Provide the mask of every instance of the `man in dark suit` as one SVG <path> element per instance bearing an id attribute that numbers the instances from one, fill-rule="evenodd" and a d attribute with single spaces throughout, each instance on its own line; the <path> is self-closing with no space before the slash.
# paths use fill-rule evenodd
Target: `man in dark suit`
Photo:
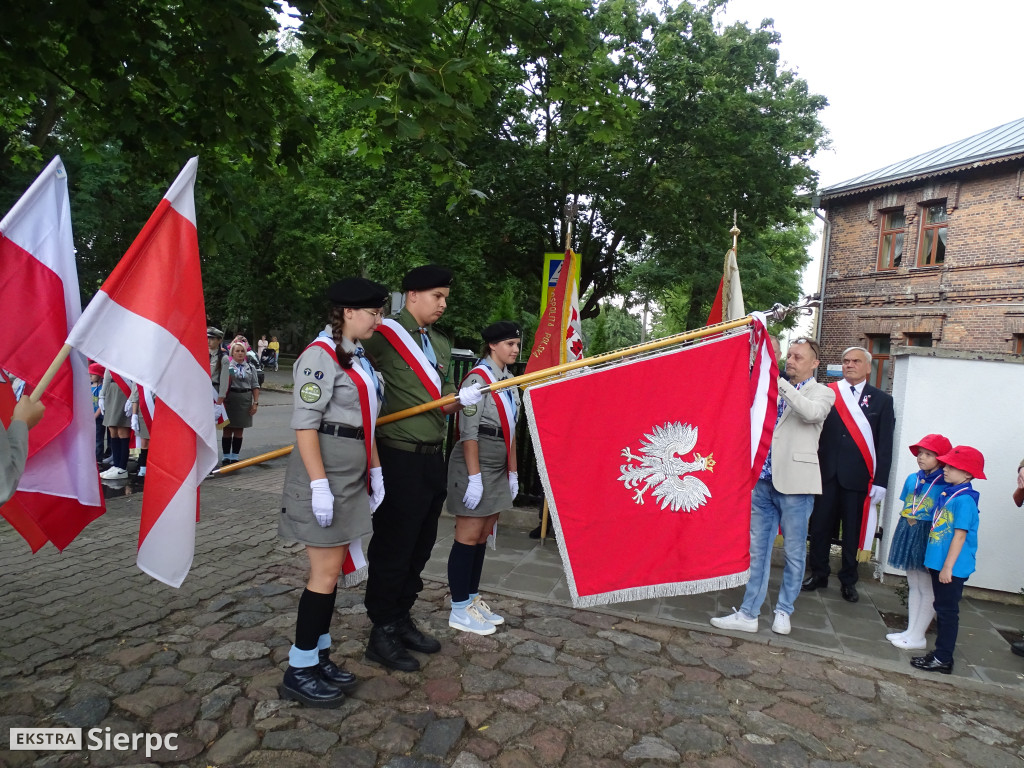
<path id="1" fill-rule="evenodd" d="M 810 546 L 808 559 L 809 573 L 801 586 L 805 592 L 828 586 L 829 562 L 830 543 L 838 521 L 842 527 L 842 566 L 838 573 L 842 597 L 849 602 L 856 602 L 859 598 L 855 585 L 858 579 L 857 556 L 866 498 L 873 505 L 883 502 L 890 471 L 895 420 L 892 397 L 867 383 L 872 357 L 866 349 L 852 346 L 843 352 L 843 380 L 830 385 L 836 392 L 836 402 L 825 421 L 819 443 L 819 462 L 822 478 L 822 493 L 816 500 L 809 527 Z M 869 469 L 869 461 L 874 463 L 873 474 Z"/>

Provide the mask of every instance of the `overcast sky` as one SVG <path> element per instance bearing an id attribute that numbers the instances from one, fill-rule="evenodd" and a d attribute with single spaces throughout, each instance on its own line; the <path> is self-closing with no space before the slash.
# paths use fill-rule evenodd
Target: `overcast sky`
<path id="1" fill-rule="evenodd" d="M 812 91 L 827 96 L 830 105 L 820 114 L 833 145 L 812 162 L 825 187 L 1023 117 L 1021 36 L 1024 31 L 1024 0 L 858 0 L 731 0 L 721 17 L 725 22 L 745 21 L 753 28 L 764 18 L 772 18 L 781 37 L 780 52 L 785 65 L 807 81 Z M 805 291 L 816 290 L 820 241 L 811 247 L 815 258 L 804 277 Z"/>

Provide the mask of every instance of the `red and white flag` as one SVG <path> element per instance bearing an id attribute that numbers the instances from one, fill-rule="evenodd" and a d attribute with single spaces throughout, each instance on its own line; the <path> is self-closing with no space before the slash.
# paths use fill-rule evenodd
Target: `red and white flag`
<path id="1" fill-rule="evenodd" d="M 752 338 L 759 354 L 767 341 L 745 329 L 700 344 L 529 387 L 525 401 L 536 453 L 574 606 L 584 606 L 729 588 L 745 583 L 749 576 L 749 530 L 751 491 L 760 468 L 757 457 L 770 440 L 775 414 L 764 407 L 775 375 L 756 358 L 751 368 Z M 580 414 L 598 414 L 600 418 L 580 418 Z"/>
<path id="2" fill-rule="evenodd" d="M 0 366 L 27 383 L 25 393 L 30 393 L 60 351 L 69 330 L 81 314 L 81 308 L 66 175 L 60 156 L 54 158 L 0 223 L 0 304 L 7 325 L 0 337 Z M 95 465 L 95 429 L 87 364 L 82 354 L 72 351 L 40 398 L 47 410 L 41 422 L 29 432 L 29 456 L 14 498 L 0 510 L 36 551 L 41 547 L 41 533 L 62 551 L 87 524 L 104 513 L 105 509 Z"/>
<path id="3" fill-rule="evenodd" d="M 579 257 L 570 250 L 566 251 L 555 288 L 546 306 L 535 333 L 534 341 L 525 371 L 529 373 L 583 358 L 583 346 L 576 274 L 576 261 Z"/>
<path id="4" fill-rule="evenodd" d="M 712 325 L 739 319 L 746 315 L 735 249 L 731 247 L 724 258 L 723 273 L 706 325 Z"/>
<path id="5" fill-rule="evenodd" d="M 67 342 L 109 369 L 133 380 L 150 393 L 155 400 L 137 562 L 141 570 L 174 587 L 180 587 L 192 564 L 199 497 L 198 486 L 217 463 L 216 432 L 210 409 L 210 383 L 208 349 L 193 192 L 198 158 L 190 159 L 131 246 L 86 309 Z"/>

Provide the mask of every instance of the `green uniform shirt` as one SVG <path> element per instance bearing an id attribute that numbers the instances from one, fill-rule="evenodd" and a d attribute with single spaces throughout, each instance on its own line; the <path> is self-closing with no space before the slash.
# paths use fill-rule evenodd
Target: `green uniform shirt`
<path id="1" fill-rule="evenodd" d="M 362 343 L 374 366 L 384 379 L 386 388 L 385 403 L 379 415 L 383 416 L 432 401 L 432 399 L 416 374 L 379 331 Z M 446 416 L 439 407 L 421 414 L 379 426 L 375 433 L 382 438 L 421 443 L 436 443 L 443 440 L 446 432 Z M 451 345 L 449 339 L 434 327 L 428 325 L 427 334 L 438 361 L 438 372 L 442 382 L 442 395 L 452 394 L 457 390 L 452 379 Z M 419 343 L 419 326 L 406 308 L 393 318 Z"/>

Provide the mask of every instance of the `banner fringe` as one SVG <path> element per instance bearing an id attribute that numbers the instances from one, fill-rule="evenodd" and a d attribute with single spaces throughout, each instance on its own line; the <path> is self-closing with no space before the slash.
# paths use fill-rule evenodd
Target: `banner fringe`
<path id="1" fill-rule="evenodd" d="M 350 588 L 358 585 L 367 580 L 368 576 L 368 564 L 350 573 L 344 574 L 342 576 L 342 586 L 345 588 Z"/>

